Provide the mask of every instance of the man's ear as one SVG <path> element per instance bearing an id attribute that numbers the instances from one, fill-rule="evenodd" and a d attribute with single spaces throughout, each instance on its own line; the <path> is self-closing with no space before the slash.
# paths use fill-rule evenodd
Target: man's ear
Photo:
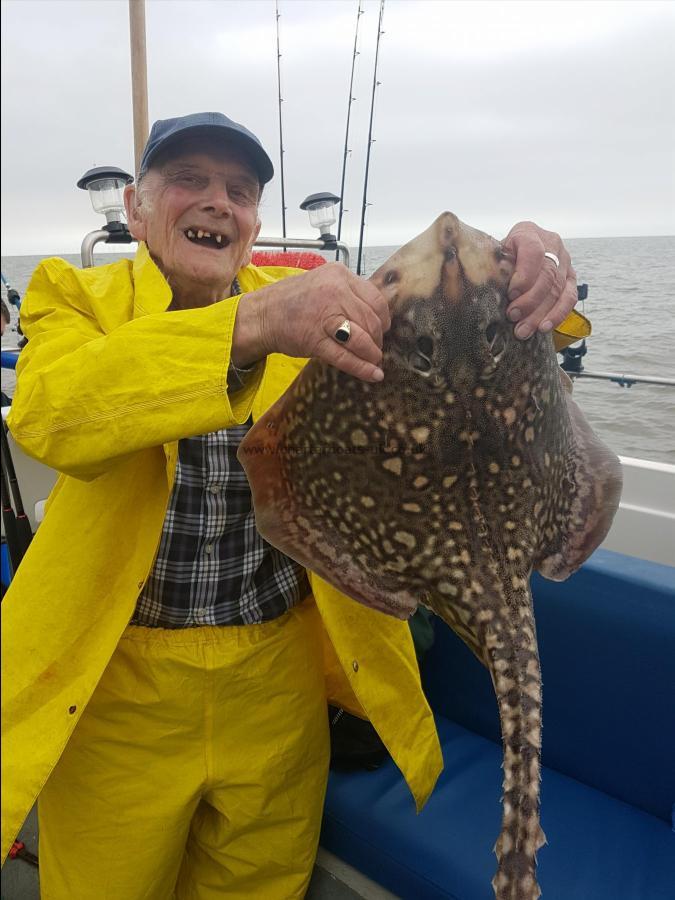
<path id="1" fill-rule="evenodd" d="M 258 217 L 255 227 L 248 245 L 243 256 L 240 268 L 250 265 L 252 257 L 253 247 L 254 244 L 257 239 L 261 229 L 261 221 Z"/>
<path id="2" fill-rule="evenodd" d="M 124 202 L 129 230 L 132 236 L 138 241 L 142 241 L 146 240 L 147 232 L 146 225 L 139 205 L 137 201 L 137 193 L 135 185 L 127 185 L 124 190 Z"/>

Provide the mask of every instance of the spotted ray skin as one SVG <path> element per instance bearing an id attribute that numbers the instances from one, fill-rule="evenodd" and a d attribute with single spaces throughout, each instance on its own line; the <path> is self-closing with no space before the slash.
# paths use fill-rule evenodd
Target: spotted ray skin
<path id="1" fill-rule="evenodd" d="M 366 384 L 313 360 L 284 396 L 251 430 L 238 453 L 251 482 L 258 528 L 267 540 L 358 601 L 405 619 L 421 602 L 445 619 L 491 673 L 499 709 L 504 751 L 503 820 L 495 849 L 499 864 L 493 883 L 497 900 L 537 900 L 535 854 L 545 840 L 539 821 L 541 726 L 541 678 L 529 578 L 533 567 L 558 580 L 571 574 L 604 538 L 620 500 L 621 480 L 619 460 L 596 438 L 571 398 L 571 384 L 559 369 L 550 335 L 537 335 L 527 343 L 516 340 L 505 316 L 507 287 L 514 265 L 499 243 L 445 212 L 420 236 L 400 250 L 371 277 L 389 300 L 393 326 L 385 337 L 382 384 Z"/>

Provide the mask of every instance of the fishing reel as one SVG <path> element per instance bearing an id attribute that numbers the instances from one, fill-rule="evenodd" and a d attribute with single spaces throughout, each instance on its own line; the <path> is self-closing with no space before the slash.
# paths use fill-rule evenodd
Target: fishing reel
<path id="1" fill-rule="evenodd" d="M 586 342 L 584 338 L 578 347 L 570 346 L 559 351 L 562 357 L 562 361 L 559 366 L 566 372 L 573 374 L 578 374 L 582 372 L 584 367 L 582 361 L 587 352 Z"/>
<path id="2" fill-rule="evenodd" d="M 584 368 L 582 361 L 587 352 L 586 342 L 584 338 L 578 346 L 568 346 L 559 351 L 562 358 L 560 366 L 565 372 L 573 374 L 580 374 Z M 586 300 L 588 296 L 588 284 L 584 283 L 577 286 L 577 293 L 578 301 L 582 302 Z"/>

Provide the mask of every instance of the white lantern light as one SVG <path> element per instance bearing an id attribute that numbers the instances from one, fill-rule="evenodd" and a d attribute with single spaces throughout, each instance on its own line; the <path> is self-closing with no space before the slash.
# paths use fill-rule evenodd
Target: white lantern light
<path id="1" fill-rule="evenodd" d="M 133 177 L 122 169 L 112 167 L 96 167 L 87 171 L 77 183 L 78 187 L 88 191 L 92 206 L 95 212 L 105 215 L 107 226 L 120 224 L 124 221 L 125 215 L 123 195 L 124 187 L 133 181 Z"/>
<path id="2" fill-rule="evenodd" d="M 308 211 L 311 226 L 319 229 L 323 238 L 330 240 L 335 241 L 335 237 L 331 233 L 330 228 L 337 221 L 336 206 L 341 200 L 341 198 L 329 192 L 320 192 L 309 196 L 300 204 L 300 208 Z"/>

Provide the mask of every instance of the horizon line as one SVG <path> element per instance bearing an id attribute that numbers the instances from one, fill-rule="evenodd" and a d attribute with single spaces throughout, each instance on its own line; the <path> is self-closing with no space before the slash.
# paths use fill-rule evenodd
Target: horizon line
<path id="1" fill-rule="evenodd" d="M 566 236 L 562 238 L 563 241 L 580 240 L 601 240 L 614 239 L 668 237 L 675 238 L 675 234 L 665 233 L 660 234 L 638 234 L 575 236 Z M 27 251 L 16 253 L 5 253 L 1 255 L 5 258 L 31 256 L 71 256 L 80 254 L 80 249 L 69 251 Z M 381 249 L 393 247 L 401 247 L 410 241 L 400 243 L 371 244 L 364 248 L 369 250 Z M 103 251 L 101 247 L 100 255 L 121 255 L 127 252 L 135 254 L 135 250 Z M 348 245 L 350 250 L 358 250 L 358 245 Z M 266 248 L 258 248 L 263 250 Z"/>

